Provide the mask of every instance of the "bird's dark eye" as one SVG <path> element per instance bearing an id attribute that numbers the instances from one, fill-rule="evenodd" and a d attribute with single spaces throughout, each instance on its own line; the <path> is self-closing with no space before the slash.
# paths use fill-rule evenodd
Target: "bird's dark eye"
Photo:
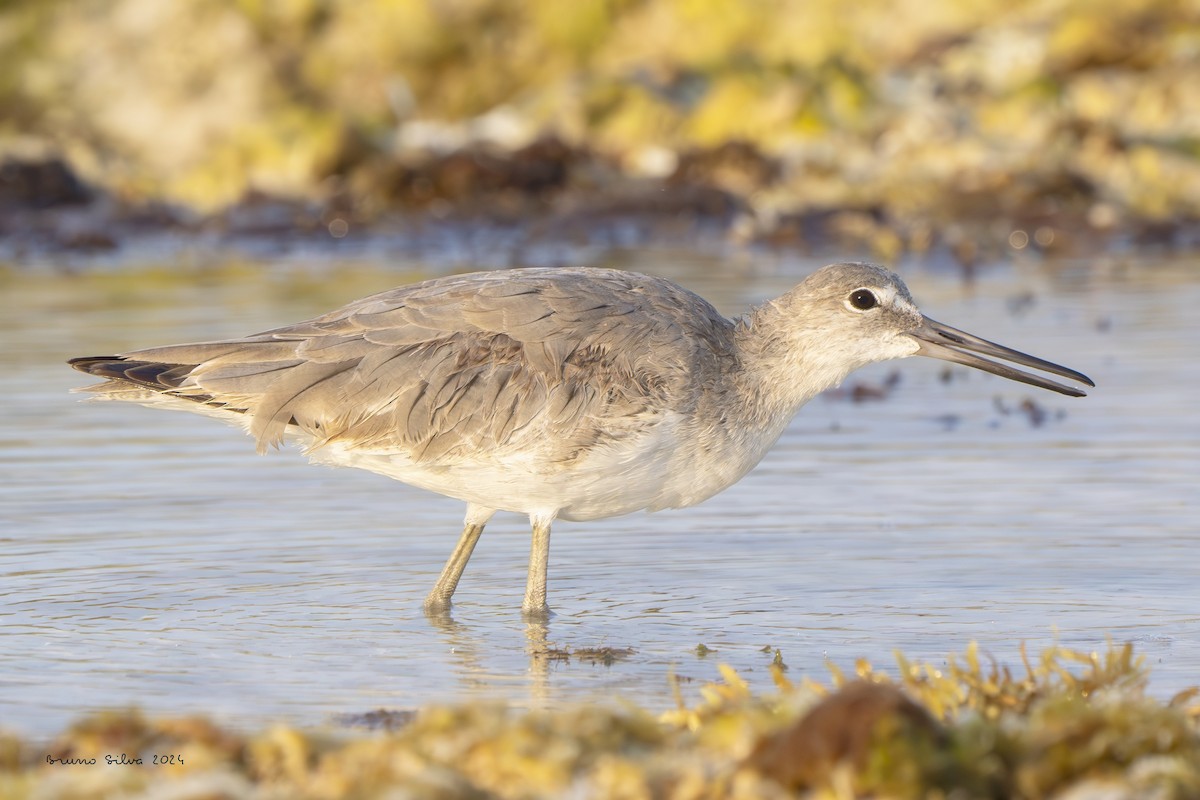
<path id="1" fill-rule="evenodd" d="M 852 292 L 849 297 L 849 302 L 852 307 L 858 310 L 868 310 L 878 305 L 878 300 L 874 293 L 866 289 L 859 289 Z"/>

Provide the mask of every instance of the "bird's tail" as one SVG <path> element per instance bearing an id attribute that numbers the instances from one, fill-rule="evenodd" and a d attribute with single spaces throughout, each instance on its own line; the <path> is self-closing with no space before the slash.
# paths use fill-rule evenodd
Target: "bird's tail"
<path id="1" fill-rule="evenodd" d="M 136 360 L 119 356 L 90 356 L 70 359 L 67 363 L 75 369 L 93 376 L 106 379 L 106 383 L 84 387 L 80 390 L 101 393 L 108 391 L 137 388 L 161 392 L 168 392 L 179 388 L 184 378 L 194 369 L 196 365 L 178 365 Z M 209 399 L 201 396 L 188 396 L 194 400 L 203 402 Z"/>

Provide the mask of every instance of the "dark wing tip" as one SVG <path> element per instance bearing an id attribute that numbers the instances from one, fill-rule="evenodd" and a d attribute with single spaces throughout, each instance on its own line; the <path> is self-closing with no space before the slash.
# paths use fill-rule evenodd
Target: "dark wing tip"
<path id="1" fill-rule="evenodd" d="M 100 377 L 113 378 L 124 378 L 122 366 L 126 361 L 118 356 L 89 356 L 72 358 L 67 361 L 70 366 L 79 371 Z"/>
<path id="2" fill-rule="evenodd" d="M 166 391 L 178 388 L 184 379 L 194 367 L 193 365 L 176 365 L 142 361 L 115 356 L 96 356 L 69 359 L 67 363 L 75 369 L 100 378 L 130 383 L 158 391 Z"/>

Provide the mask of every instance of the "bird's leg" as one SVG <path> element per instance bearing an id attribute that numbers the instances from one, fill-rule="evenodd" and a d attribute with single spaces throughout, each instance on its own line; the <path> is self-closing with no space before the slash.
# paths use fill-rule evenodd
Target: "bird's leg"
<path id="1" fill-rule="evenodd" d="M 543 621 L 549 618 L 551 612 L 547 603 L 547 574 L 551 526 L 551 519 L 532 517 L 532 536 L 530 558 L 526 589 L 521 611 L 528 620 Z"/>
<path id="2" fill-rule="evenodd" d="M 434 587 L 424 600 L 424 610 L 426 614 L 434 615 L 447 613 L 451 605 L 451 598 L 484 528 L 484 522 L 475 523 L 468 518 L 456 547 L 447 561 Z"/>

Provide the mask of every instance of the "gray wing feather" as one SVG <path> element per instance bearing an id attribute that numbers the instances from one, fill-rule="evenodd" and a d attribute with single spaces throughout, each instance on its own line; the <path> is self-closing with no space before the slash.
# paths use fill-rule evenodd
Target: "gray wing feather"
<path id="1" fill-rule="evenodd" d="M 431 281 L 365 298 L 316 319 L 238 340 L 152 348 L 127 354 L 125 358 L 194 366 L 173 394 L 216 400 L 252 415 L 250 429 L 261 449 L 279 443 L 290 424 L 312 434 L 315 448 L 334 441 L 360 448 L 407 452 L 415 461 L 434 462 L 486 448 L 503 448 L 524 432 L 552 431 L 565 446 L 601 436 L 615 419 L 689 410 L 689 381 L 701 381 L 731 355 L 730 324 L 705 301 L 668 281 L 617 271 L 572 269 L 492 272 Z"/>

